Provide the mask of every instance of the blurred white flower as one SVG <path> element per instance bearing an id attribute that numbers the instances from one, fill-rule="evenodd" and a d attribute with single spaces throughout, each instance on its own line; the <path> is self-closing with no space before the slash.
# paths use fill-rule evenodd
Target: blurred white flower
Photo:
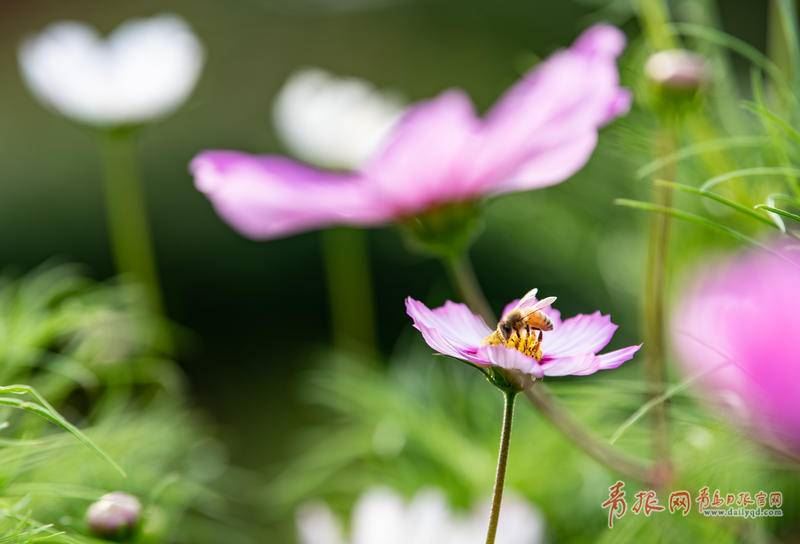
<path id="1" fill-rule="evenodd" d="M 321 167 L 354 170 L 358 168 L 372 155 L 384 137 L 403 112 L 404 104 L 395 96 L 378 90 L 371 84 L 362 80 L 350 78 L 339 78 L 319 69 L 304 69 L 292 75 L 281 90 L 274 104 L 274 119 L 276 128 L 281 138 L 294 154 L 304 160 Z"/>
<path id="2" fill-rule="evenodd" d="M 302 507 L 296 517 L 300 544 L 480 544 L 484 542 L 489 510 L 488 502 L 476 508 L 469 515 L 460 515 L 451 511 L 443 495 L 437 490 L 428 490 L 418 493 L 407 505 L 399 495 L 385 488 L 375 488 L 362 495 L 353 511 L 350 538 L 346 538 L 341 525 L 327 506 L 318 503 Z M 510 495 L 504 498 L 496 544 L 537 544 L 544 541 L 544 526 L 540 513 L 529 503 Z"/>
<path id="3" fill-rule="evenodd" d="M 140 123 L 167 115 L 179 107 L 190 95 L 199 77 L 204 60 L 204 49 L 185 21 L 174 15 L 162 15 L 147 19 L 129 20 L 104 39 L 95 29 L 79 22 L 56 22 L 37 35 L 26 39 L 19 50 L 19 61 L 24 79 L 35 96 L 47 106 L 81 123 L 103 126 L 114 126 Z"/>

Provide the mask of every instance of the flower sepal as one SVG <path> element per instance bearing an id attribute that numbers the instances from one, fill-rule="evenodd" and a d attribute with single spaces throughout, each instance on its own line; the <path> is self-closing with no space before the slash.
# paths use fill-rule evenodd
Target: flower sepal
<path id="1" fill-rule="evenodd" d="M 514 394 L 525 391 L 535 383 L 536 379 L 534 376 L 515 369 L 507 369 L 496 367 L 490 367 L 485 373 L 488 381 L 504 393 L 509 394 Z"/>
<path id="2" fill-rule="evenodd" d="M 658 52 L 650 56 L 645 66 L 645 74 L 647 82 L 647 101 L 654 112 L 669 121 L 675 121 L 700 108 L 711 80 L 711 68 L 707 60 L 701 55 L 684 50 L 668 50 Z"/>
<path id="3" fill-rule="evenodd" d="M 483 222 L 481 204 L 476 201 L 467 201 L 447 204 L 433 207 L 421 214 L 409 218 L 399 223 L 401 231 L 408 246 L 412 251 L 440 258 L 455 258 L 463 254 L 470 246 L 483 228 Z"/>

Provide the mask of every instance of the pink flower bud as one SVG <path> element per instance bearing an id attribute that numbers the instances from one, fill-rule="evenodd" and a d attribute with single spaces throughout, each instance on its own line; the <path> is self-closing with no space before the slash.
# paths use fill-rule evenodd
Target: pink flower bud
<path id="1" fill-rule="evenodd" d="M 87 509 L 86 519 L 92 533 L 98 536 L 105 537 L 123 536 L 130 533 L 139 521 L 141 512 L 141 503 L 135 496 L 122 492 L 114 492 L 103 495 Z"/>
<path id="2" fill-rule="evenodd" d="M 699 55 L 686 50 L 676 49 L 662 51 L 651 55 L 645 64 L 645 73 L 650 81 L 667 89 L 678 90 L 696 90 L 703 86 L 710 78 L 710 68 L 705 58 Z"/>

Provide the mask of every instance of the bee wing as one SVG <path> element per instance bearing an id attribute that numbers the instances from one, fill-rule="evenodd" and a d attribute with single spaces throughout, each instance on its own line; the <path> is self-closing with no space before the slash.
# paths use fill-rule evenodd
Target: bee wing
<path id="1" fill-rule="evenodd" d="M 556 297 L 547 297 L 529 306 L 518 305 L 517 309 L 524 315 L 529 315 L 539 310 L 548 306 L 552 305 L 557 299 Z"/>
<path id="2" fill-rule="evenodd" d="M 522 297 L 513 308 L 513 309 L 505 313 L 510 313 L 510 311 L 519 310 L 535 301 L 538 290 L 537 288 L 533 288 Z"/>

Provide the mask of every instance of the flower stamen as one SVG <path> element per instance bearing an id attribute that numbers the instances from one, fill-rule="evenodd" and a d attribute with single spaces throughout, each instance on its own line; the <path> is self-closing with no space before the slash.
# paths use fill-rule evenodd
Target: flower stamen
<path id="1" fill-rule="evenodd" d="M 509 348 L 519 351 L 525 355 L 534 358 L 539 361 L 543 358 L 542 348 L 542 331 L 533 329 L 528 324 L 522 324 L 518 327 L 513 329 L 508 334 L 499 327 L 483 341 L 487 345 L 503 345 Z"/>

